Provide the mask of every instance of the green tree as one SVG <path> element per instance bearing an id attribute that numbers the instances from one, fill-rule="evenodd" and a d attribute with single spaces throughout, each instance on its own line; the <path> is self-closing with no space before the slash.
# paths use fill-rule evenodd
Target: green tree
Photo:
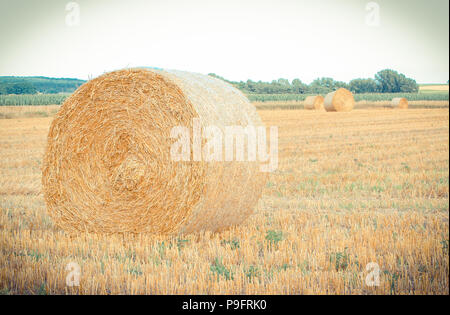
<path id="1" fill-rule="evenodd" d="M 309 93 L 309 89 L 308 85 L 304 84 L 300 79 L 294 79 L 292 82 L 292 92 L 296 94 L 304 94 Z"/>
<path id="2" fill-rule="evenodd" d="M 402 92 L 407 93 L 413 93 L 418 92 L 419 88 L 415 80 L 408 78 L 403 74 L 401 74 L 395 71 L 390 69 L 386 69 L 379 72 L 375 75 L 375 79 L 379 85 L 380 89 L 380 92 L 385 93 L 398 93 Z"/>
<path id="3" fill-rule="evenodd" d="M 354 93 L 375 93 L 379 92 L 379 87 L 377 83 L 374 79 L 355 79 L 349 82 L 349 89 Z"/>
<path id="4" fill-rule="evenodd" d="M 15 83 L 7 84 L 4 89 L 5 93 L 6 94 L 33 94 L 37 93 L 36 88 L 31 84 L 27 82 L 17 82 L 19 83 Z"/>
<path id="5" fill-rule="evenodd" d="M 334 86 L 334 90 L 336 90 L 340 88 L 344 88 L 349 89 L 349 85 L 347 83 L 340 81 L 335 81 Z"/>
<path id="6" fill-rule="evenodd" d="M 247 80 L 246 84 L 247 86 L 247 90 L 252 93 L 257 93 L 256 84 L 256 83 L 251 80 Z"/>
<path id="7" fill-rule="evenodd" d="M 340 88 L 348 88 L 348 84 L 344 82 L 336 81 L 334 79 L 325 77 L 323 78 L 319 78 L 313 81 L 310 86 L 310 92 L 312 93 L 321 94 L 325 94 Z"/>
<path id="8" fill-rule="evenodd" d="M 222 77 L 217 75 L 214 73 L 210 73 L 207 75 L 221 80 L 222 80 L 226 82 L 231 82 Z"/>

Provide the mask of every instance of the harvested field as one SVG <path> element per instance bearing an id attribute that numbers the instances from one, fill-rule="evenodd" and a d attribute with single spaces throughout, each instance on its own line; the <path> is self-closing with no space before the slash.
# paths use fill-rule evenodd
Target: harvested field
<path id="1" fill-rule="evenodd" d="M 429 92 L 440 91 L 444 91 L 448 92 L 449 91 L 449 87 L 448 83 L 447 85 L 441 84 L 443 85 L 423 85 L 419 87 L 419 90 L 422 92 L 426 92 L 431 91 Z"/>
<path id="2" fill-rule="evenodd" d="M 182 236 L 120 235 L 82 234 L 71 237 L 55 226 L 46 212 L 41 183 L 41 165 L 51 117 L 0 119 L 0 289 L 3 294 L 61 294 L 70 293 L 93 294 L 227 294 L 449 294 L 449 180 L 449 109 L 415 109 L 412 105 L 408 111 L 385 109 L 358 109 L 358 105 L 351 113 L 332 113 L 298 110 L 258 111 L 265 124 L 279 126 L 279 169 L 270 175 L 255 214 L 241 225 L 220 233 L 191 234 Z M 80 287 L 66 287 L 67 265 L 71 261 L 80 265 L 81 274 Z M 379 265 L 381 285 L 373 287 L 366 285 L 366 265 L 373 262 Z"/>
<path id="3" fill-rule="evenodd" d="M 255 107 L 260 110 L 295 110 L 304 109 L 304 101 L 270 101 L 268 102 L 253 102 Z M 445 108 L 449 108 L 449 101 L 409 101 L 409 108 L 422 109 Z M 355 103 L 355 109 L 371 109 L 380 108 L 393 109 L 392 102 L 390 99 L 385 101 L 359 101 Z"/>

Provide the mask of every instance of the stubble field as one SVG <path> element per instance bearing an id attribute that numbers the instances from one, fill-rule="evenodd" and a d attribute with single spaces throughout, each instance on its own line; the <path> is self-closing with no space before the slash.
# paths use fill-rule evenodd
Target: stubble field
<path id="1" fill-rule="evenodd" d="M 242 225 L 217 234 L 208 233 L 170 237 L 146 235 L 69 235 L 55 227 L 47 215 L 41 189 L 41 163 L 48 130 L 54 111 L 52 107 L 39 117 L 24 115 L 0 120 L 0 289 L 3 294 L 320 294 L 449 294 L 449 157 L 449 108 L 400 110 L 379 108 L 359 109 L 349 113 L 332 113 L 298 110 L 259 110 L 265 124 L 279 126 L 279 169 L 270 175 L 255 213 Z M 80 286 L 66 287 L 67 265 L 72 262 L 80 266 Z M 365 278 L 379 271 L 379 286 L 369 286 Z"/>

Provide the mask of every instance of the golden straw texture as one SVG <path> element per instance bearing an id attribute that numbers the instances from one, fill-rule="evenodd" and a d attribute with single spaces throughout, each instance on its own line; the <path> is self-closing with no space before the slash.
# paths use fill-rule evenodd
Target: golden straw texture
<path id="1" fill-rule="evenodd" d="M 409 106 L 408 101 L 406 98 L 394 98 L 392 101 L 392 106 L 394 107 L 398 107 L 400 109 L 408 109 Z"/>
<path id="2" fill-rule="evenodd" d="M 214 162 L 192 161 L 180 162 L 172 161 L 169 148 L 175 140 L 170 138 L 171 128 L 177 126 L 187 126 L 192 134 L 193 118 L 199 118 L 202 127 L 214 125 L 222 130 L 229 125 L 263 125 L 255 109 L 239 91 L 222 81 L 208 76 L 180 71 L 147 69 L 126 69 L 105 74 L 84 84 L 66 100 L 51 124 L 46 152 L 44 157 L 42 183 L 48 212 L 57 225 L 68 231 L 84 231 L 113 233 L 120 232 L 171 234 L 187 233 L 205 230 L 217 231 L 240 223 L 252 213 L 265 183 L 266 174 L 259 172 L 259 162 Z"/>
<path id="3" fill-rule="evenodd" d="M 317 96 L 309 96 L 305 99 L 304 104 L 304 108 L 308 110 L 324 110 L 324 97 L 323 97 L 319 95 Z"/>
<path id="4" fill-rule="evenodd" d="M 330 93 L 325 97 L 324 104 L 326 111 L 331 112 L 348 112 L 353 110 L 355 102 L 353 95 L 350 91 L 344 88 L 339 89 Z"/>

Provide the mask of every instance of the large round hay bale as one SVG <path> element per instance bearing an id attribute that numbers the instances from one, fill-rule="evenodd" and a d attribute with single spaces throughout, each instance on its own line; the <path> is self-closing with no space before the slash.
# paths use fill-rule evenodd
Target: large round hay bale
<path id="1" fill-rule="evenodd" d="M 392 101 L 392 106 L 401 109 L 408 109 L 409 106 L 408 101 L 406 98 L 394 98 Z"/>
<path id="2" fill-rule="evenodd" d="M 324 104 L 326 111 L 331 112 L 348 112 L 353 110 L 355 102 L 353 95 L 350 91 L 344 88 L 339 89 L 330 93 L 325 97 Z"/>
<path id="3" fill-rule="evenodd" d="M 304 108 L 308 110 L 323 110 L 324 108 L 324 97 L 323 97 L 319 95 L 315 96 L 307 96 L 304 102 Z"/>
<path id="4" fill-rule="evenodd" d="M 171 136 L 172 126 L 187 126 L 193 136 L 194 118 L 198 118 L 202 127 L 213 125 L 223 131 L 226 126 L 263 126 L 255 109 L 241 92 L 222 81 L 208 76 L 172 70 L 142 69 L 126 69 L 105 74 L 84 84 L 66 100 L 52 122 L 48 136 L 48 142 L 43 163 L 43 191 L 49 214 L 57 225 L 67 231 L 82 231 L 111 233 L 140 232 L 163 234 L 187 233 L 206 230 L 217 231 L 240 223 L 253 212 L 265 184 L 266 175 L 260 171 L 260 162 L 206 162 L 195 157 L 192 151 L 196 141 L 203 145 L 207 140 L 191 140 L 190 161 L 174 161 L 170 154 L 171 146 L 175 141 Z"/>

